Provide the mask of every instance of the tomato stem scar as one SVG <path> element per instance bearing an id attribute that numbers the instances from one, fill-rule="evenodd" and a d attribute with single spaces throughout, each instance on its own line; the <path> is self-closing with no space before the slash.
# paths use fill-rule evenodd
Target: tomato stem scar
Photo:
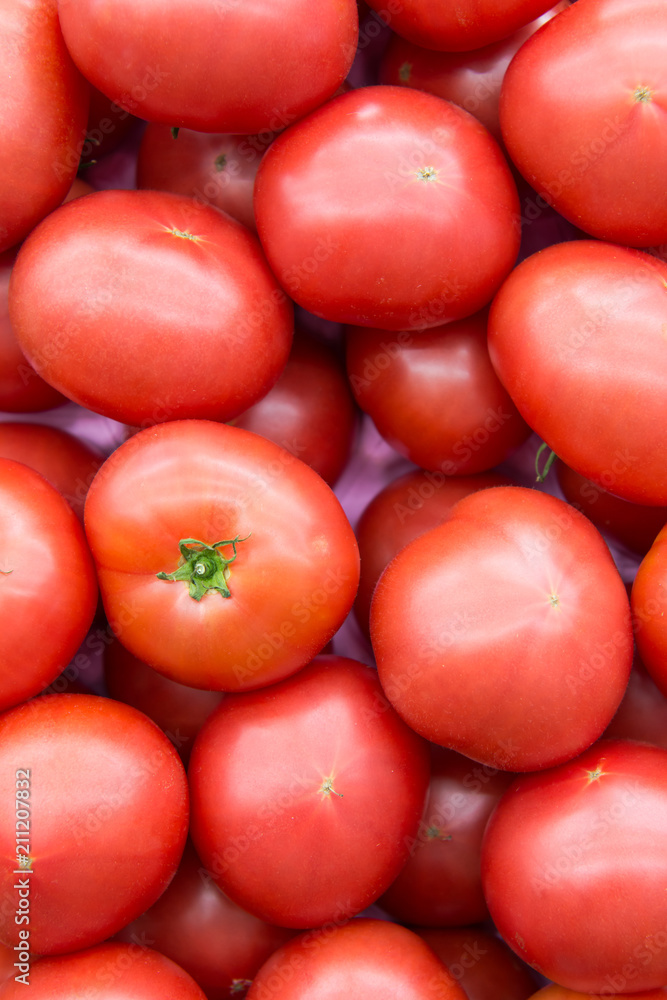
<path id="1" fill-rule="evenodd" d="M 210 591 L 216 591 L 226 598 L 232 597 L 227 582 L 230 574 L 229 566 L 237 558 L 237 544 L 248 539 L 249 535 L 244 538 L 237 536 L 232 539 L 219 541 L 209 545 L 196 539 L 188 538 L 179 540 L 179 549 L 181 553 L 181 560 L 177 569 L 171 574 L 161 572 L 156 575 L 158 579 L 171 582 L 182 581 L 188 583 L 190 596 L 199 602 Z M 227 559 L 219 550 L 222 546 L 232 546 L 233 554 Z"/>

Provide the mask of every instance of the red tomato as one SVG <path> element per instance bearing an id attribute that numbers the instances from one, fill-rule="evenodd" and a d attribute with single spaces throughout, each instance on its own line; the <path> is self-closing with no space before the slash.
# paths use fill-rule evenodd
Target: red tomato
<path id="1" fill-rule="evenodd" d="M 254 231 L 253 193 L 255 176 L 262 156 L 275 133 L 265 133 L 259 136 L 222 133 L 205 133 L 181 128 L 176 138 L 168 125 L 149 123 L 143 134 L 137 160 L 137 187 L 143 189 L 162 190 L 193 197 L 201 204 L 208 204 L 226 212 Z"/>
<path id="2" fill-rule="evenodd" d="M 395 87 L 367 87 L 339 96 L 288 129 L 276 139 L 262 161 L 255 182 L 255 213 L 258 232 L 270 263 L 284 288 L 307 310 L 329 320 L 395 330 L 428 328 L 475 313 L 488 302 L 516 261 L 519 243 L 518 200 L 515 185 L 499 147 L 478 122 L 455 106 L 427 94 Z"/>
<path id="3" fill-rule="evenodd" d="M 404 474 L 393 480 L 372 499 L 362 513 L 355 530 L 360 552 L 361 572 L 359 587 L 354 607 L 355 614 L 362 629 L 367 633 L 372 594 L 382 572 L 394 556 L 408 543 L 448 519 L 454 505 L 465 496 L 480 489 L 512 484 L 507 477 L 494 473 L 447 478 L 444 473 L 416 470 Z"/>
<path id="4" fill-rule="evenodd" d="M 455 103 L 476 117 L 493 135 L 498 141 L 502 141 L 499 118 L 500 91 L 504 75 L 512 58 L 521 46 L 542 24 L 570 5 L 569 0 L 562 0 L 555 7 L 509 36 L 482 48 L 465 52 L 438 51 L 415 44 L 396 34 L 392 36 L 383 58 L 380 75 L 381 84 L 404 86 L 423 90 Z"/>
<path id="5" fill-rule="evenodd" d="M 65 47 L 58 21 L 57 0 L 0 0 L 0 75 L 3 97 L 0 113 L 0 129 L 3 137 L 0 149 L 0 253 L 22 240 L 38 222 L 62 202 L 75 176 L 79 162 L 79 151 L 83 143 L 90 90 L 75 67 Z"/>
<path id="6" fill-rule="evenodd" d="M 400 873 L 379 901 L 379 905 L 401 923 L 433 927 L 458 926 L 485 920 L 489 916 L 481 886 L 480 857 L 482 838 L 488 819 L 501 796 L 513 779 L 513 775 L 475 764 L 471 760 L 453 752 L 431 745 L 431 776 L 428 794 L 418 833 L 410 847 L 410 855 Z"/>
<path id="7" fill-rule="evenodd" d="M 194 745 L 189 771 L 192 799 L 191 835 L 198 853 L 210 874 L 235 902 L 261 919 L 287 927 L 302 928 L 347 920 L 371 904 L 394 880 L 407 856 L 409 839 L 416 835 L 428 784 L 428 747 L 385 705 L 375 671 L 352 660 L 332 655 L 319 657 L 295 677 L 260 691 L 228 696 L 207 720 Z"/>
<path id="8" fill-rule="evenodd" d="M 600 994 L 583 993 L 555 985 L 551 985 L 535 993 L 529 1000 L 600 1000 Z M 667 995 L 667 986 L 639 993 L 632 993 L 622 992 L 623 1000 L 664 1000 Z M 617 995 L 615 990 L 612 994 L 608 992 L 602 996 L 613 996 Z"/>
<path id="9" fill-rule="evenodd" d="M 379 580 L 371 603 L 370 632 L 384 693 L 403 718 L 424 737 L 482 762 L 511 771 L 537 770 L 567 760 L 599 738 L 623 697 L 631 666 L 633 640 L 626 590 L 603 539 L 583 515 L 555 497 L 512 486 L 479 491 L 458 502 L 448 521 L 412 542 L 393 559 Z"/>
<path id="10" fill-rule="evenodd" d="M 635 621 L 635 633 L 638 650 L 643 662 L 654 681 L 663 694 L 667 696 L 667 619 L 665 615 L 667 604 L 667 525 L 661 531 L 640 565 L 633 584 L 631 599 L 632 609 Z"/>
<path id="11" fill-rule="evenodd" d="M 662 0 L 579 0 L 525 43 L 509 66 L 502 88 L 500 118 L 504 142 L 518 168 L 533 187 L 566 218 L 596 238 L 645 248 L 667 241 L 667 192 L 663 181 L 667 167 L 667 127 L 664 120 L 667 107 L 667 8 Z M 642 164 L 639 181 L 636 165 Z"/>
<path id="12" fill-rule="evenodd" d="M 39 960 L 32 965 L 26 979 L 19 982 L 9 981 L 0 990 L 1 1000 L 17 1000 L 25 995 L 25 984 L 29 986 L 30 1000 L 55 1000 L 61 998 L 93 997 L 97 1000 L 168 1000 L 207 1000 L 203 992 L 186 972 L 169 959 L 144 945 L 112 943 L 106 943 L 74 954 Z"/>
<path id="13" fill-rule="evenodd" d="M 33 470 L 22 464 L 2 458 L 0 462 L 0 671 L 0 711 L 37 694 L 61 673 L 85 637 L 96 609 L 97 587 L 92 559 L 82 530 L 72 510 L 55 488 Z"/>
<path id="14" fill-rule="evenodd" d="M 194 739 L 207 717 L 220 702 L 222 695 L 218 692 L 195 689 L 171 680 L 150 667 L 127 650 L 119 641 L 115 640 L 106 648 L 104 656 L 104 675 L 109 697 L 130 705 L 141 711 L 154 721 L 170 739 L 186 764 L 189 759 Z"/>
<path id="15" fill-rule="evenodd" d="M 487 348 L 487 313 L 482 313 L 418 333 L 403 331 L 396 336 L 387 330 L 352 327 L 347 330 L 347 371 L 357 403 L 373 420 L 381 435 L 398 451 L 417 465 L 430 470 L 439 470 L 447 475 L 471 475 L 488 470 L 506 459 L 511 452 L 528 438 L 531 432 L 494 371 Z"/>
<path id="16" fill-rule="evenodd" d="M 482 852 L 482 877 L 489 910 L 502 936 L 524 960 L 566 988 L 599 994 L 655 989 L 667 983 L 667 750 L 629 741 L 600 741 L 575 760 L 549 771 L 519 778 L 502 799 L 488 825 Z"/>
<path id="17" fill-rule="evenodd" d="M 103 460 L 100 454 L 71 434 L 54 426 L 34 423 L 0 422 L 0 457 L 14 460 L 29 466 L 38 472 L 62 494 L 82 521 L 84 503 L 88 489 Z"/>
<path id="18" fill-rule="evenodd" d="M 667 295 L 667 264 L 645 253 L 609 244 L 585 240 L 551 246 L 522 262 L 502 286 L 491 307 L 489 323 L 489 351 L 495 368 L 525 420 L 570 467 L 614 494 L 640 504 L 667 505 L 667 395 L 663 387 L 667 382 Z"/>
<path id="19" fill-rule="evenodd" d="M 206 874 L 192 846 L 188 843 L 178 870 L 167 889 L 152 907 L 116 935 L 115 940 L 139 943 L 146 942 L 187 971 L 206 993 L 207 1000 L 227 1000 L 231 997 L 242 997 L 259 968 L 274 951 L 293 936 L 294 932 L 268 924 L 247 913 L 226 897 Z"/>
<path id="20" fill-rule="evenodd" d="M 3 863 L 0 879 L 3 899 L 12 903 L 1 908 L 0 935 L 5 944 L 17 945 L 20 929 L 27 929 L 30 952 L 43 955 L 68 952 L 99 943 L 144 911 L 164 890 L 176 870 L 185 842 L 188 820 L 188 793 L 184 769 L 173 747 L 153 722 L 129 706 L 91 695 L 66 694 L 41 697 L 11 710 L 0 717 L 0 794 L 5 805 L 1 815 L 0 829 Z M 30 867 L 30 871 L 18 877 L 15 870 Z M 28 914 L 28 920 L 15 920 L 15 915 Z M 22 891 L 15 886 L 20 877 Z"/>
<path id="21" fill-rule="evenodd" d="M 315 19 L 308 0 L 284 0 L 279 6 L 258 0 L 240 3 L 236 0 L 188 0 L 165 7 L 161 0 L 148 0 L 139 5 L 129 0 L 59 0 L 59 15 L 67 47 L 86 78 L 120 106 L 146 120 L 208 132 L 256 133 L 265 127 L 275 131 L 323 103 L 334 94 L 346 76 L 355 55 L 359 21 L 355 0 L 320 0 Z"/>
<path id="22" fill-rule="evenodd" d="M 344 470 L 350 457 L 356 425 L 357 412 L 344 369 L 334 351 L 325 343 L 301 331 L 296 331 L 291 351 L 286 365 L 274 387 L 257 403 L 233 420 L 233 424 L 267 437 L 309 465 L 331 486 L 336 482 Z"/>
<path id="23" fill-rule="evenodd" d="M 131 652 L 175 681 L 209 690 L 237 690 L 260 687 L 290 675 L 311 661 L 337 630 L 350 609 L 358 583 L 359 559 L 354 533 L 334 493 L 314 471 L 274 443 L 242 429 L 207 421 L 172 421 L 134 435 L 110 456 L 91 486 L 85 510 L 86 531 L 97 566 L 103 602 L 112 628 Z"/>
<path id="24" fill-rule="evenodd" d="M 376 10 L 388 13 L 387 21 L 395 32 L 405 38 L 427 48 L 448 51 L 474 50 L 504 38 L 545 12 L 551 5 L 551 0 L 458 0 L 454 3 L 434 3 L 430 0 L 368 0 L 369 6 Z"/>
<path id="25" fill-rule="evenodd" d="M 265 964 L 256 977 L 248 993 L 247 1000 L 336 1000 L 343 997 L 362 997 L 366 1000 L 466 1000 L 466 995 L 449 974 L 443 965 L 416 934 L 398 925 L 379 920 L 357 919 L 342 925 L 328 925 L 321 929 L 309 931 L 278 950 Z"/>
<path id="26" fill-rule="evenodd" d="M 416 928 L 416 932 L 427 943 L 446 966 L 450 973 L 463 988 L 469 1000 L 525 1000 L 533 995 L 537 981 L 531 972 L 498 937 L 477 927 L 459 929 L 426 929 Z"/>
<path id="27" fill-rule="evenodd" d="M 0 255 L 0 409 L 14 413 L 21 413 L 45 410 L 64 404 L 67 400 L 63 395 L 37 375 L 34 369 L 28 362 L 18 346 L 9 318 L 8 298 L 10 277 L 15 258 L 15 251 L 8 251 Z"/>
<path id="28" fill-rule="evenodd" d="M 10 286 L 10 316 L 19 344 L 40 374 L 75 402 L 119 421 L 140 425 L 187 417 L 228 420 L 257 401 L 275 382 L 287 360 L 292 335 L 293 309 L 269 270 L 257 241 L 244 227 L 209 206 L 197 204 L 191 199 L 162 192 L 136 191 L 101 191 L 69 203 L 50 215 L 23 244 L 16 261 Z"/>

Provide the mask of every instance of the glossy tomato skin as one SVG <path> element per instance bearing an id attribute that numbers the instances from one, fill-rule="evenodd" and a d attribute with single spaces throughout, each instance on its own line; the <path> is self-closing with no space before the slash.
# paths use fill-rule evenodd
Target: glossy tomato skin
<path id="1" fill-rule="evenodd" d="M 98 944 L 140 914 L 163 892 L 176 870 L 185 844 L 188 821 L 188 794 L 186 776 L 174 748 L 157 726 L 140 712 L 112 700 L 91 695 L 45 695 L 0 715 L 0 755 L 3 775 L 1 793 L 8 806 L 3 815 L 0 836 L 3 857 L 2 898 L 13 898 L 18 855 L 31 859 L 32 873 L 29 877 L 29 942 L 32 953 L 43 955 L 61 954 Z M 3 941 L 16 945 L 20 926 L 14 922 L 14 909 L 3 908 L 0 927 Z M 28 838 L 17 851 L 16 810 L 27 800 L 29 817 Z"/>
<path id="2" fill-rule="evenodd" d="M 98 591 L 93 562 L 81 527 L 73 511 L 57 490 L 35 471 L 18 462 L 2 458 L 0 462 L 0 547 L 1 551 L 0 606 L 0 711 L 36 695 L 64 669 L 84 638 L 95 613 Z"/>
<path id="3" fill-rule="evenodd" d="M 536 977 L 497 936 L 479 927 L 440 929 L 413 928 L 433 950 L 464 990 L 469 1000 L 526 1000 L 534 994 L 536 983 Z"/>
<path id="4" fill-rule="evenodd" d="M 311 313 L 338 322 L 396 330 L 427 328 L 477 312 L 488 302 L 517 259 L 519 234 L 517 190 L 498 145 L 478 122 L 462 110 L 431 95 L 395 87 L 367 87 L 340 95 L 286 130 L 274 142 L 261 163 L 255 183 L 255 211 L 258 233 L 272 268 L 288 293 Z"/>
<path id="5" fill-rule="evenodd" d="M 20 346 L 38 372 L 72 400 L 96 412 L 130 424 L 143 425 L 187 417 L 228 420 L 260 398 L 276 380 L 288 358 L 294 319 L 291 303 L 277 285 L 255 237 L 241 225 L 207 205 L 200 205 L 188 198 L 163 192 L 108 190 L 71 202 L 49 216 L 22 245 L 10 281 L 10 317 Z"/>
<path id="6" fill-rule="evenodd" d="M 380 433 L 396 450 L 422 468 L 441 471 L 447 475 L 470 475 L 487 471 L 505 460 L 511 452 L 528 438 L 531 432 L 496 374 L 489 357 L 487 346 L 487 315 L 485 311 L 470 317 L 418 332 L 403 331 L 397 336 L 386 330 L 351 327 L 347 329 L 346 361 L 349 379 L 359 406 L 371 416 Z"/>
<path id="7" fill-rule="evenodd" d="M 553 245 L 522 262 L 506 280 L 491 305 L 488 331 L 490 356 L 498 374 L 525 420 L 565 463 L 606 490 L 632 502 L 658 506 L 667 503 L 667 439 L 663 432 L 667 419 L 667 342 L 663 333 L 667 317 L 667 264 L 645 253 L 607 243 L 586 240 Z"/>
<path id="8" fill-rule="evenodd" d="M 85 527 L 96 563 L 105 610 L 112 627 L 128 650 L 173 680 L 209 690 L 243 690 L 270 684 L 297 671 L 324 647 L 349 612 L 359 579 L 359 555 L 353 531 L 334 493 L 312 469 L 277 445 L 251 432 L 212 421 L 172 421 L 134 435 L 112 454 L 94 480 L 86 502 Z M 229 598 L 212 589 L 198 600 L 191 596 L 188 582 L 158 578 L 158 573 L 172 575 L 182 562 L 179 541 L 195 540 L 209 546 L 225 541 L 221 555 L 231 560 L 234 540 L 238 539 L 237 555 L 228 567 Z"/>
<path id="9" fill-rule="evenodd" d="M 167 996 L 172 1000 L 207 1000 L 205 994 L 185 971 L 165 956 L 143 944 L 126 944 L 109 942 L 73 954 L 41 959 L 31 965 L 27 978 L 21 981 L 9 980 L 0 990 L 1 1000 L 17 1000 L 25 994 L 25 984 L 29 984 L 31 1000 L 53 1000 L 57 997 L 78 997 L 93 996 L 98 1000 L 163 1000 Z"/>
<path id="10" fill-rule="evenodd" d="M 233 901 L 262 919 L 286 927 L 301 928 L 346 920 L 370 905 L 393 880 L 407 857 L 409 840 L 416 834 L 428 784 L 427 745 L 400 720 L 384 699 L 374 670 L 348 658 L 328 655 L 318 657 L 296 676 L 261 691 L 228 696 L 204 725 L 195 743 L 189 769 L 192 804 L 191 834 L 198 853 L 209 872 Z"/>
<path id="11" fill-rule="evenodd" d="M 234 425 L 265 436 L 290 452 L 314 469 L 332 487 L 344 470 L 351 455 L 358 413 L 343 366 L 333 349 L 323 342 L 297 328 L 287 363 L 277 382 L 261 400 L 236 418 Z"/>
<path id="12" fill-rule="evenodd" d="M 0 74 L 4 98 L 0 115 L 0 123 L 3 139 L 0 155 L 0 253 L 20 242 L 38 222 L 62 202 L 75 176 L 79 161 L 78 152 L 83 144 L 90 89 L 75 67 L 64 44 L 58 21 L 57 0 L 4 0 L 0 6 Z"/>
<path id="13" fill-rule="evenodd" d="M 600 736 L 622 699 L 632 662 L 632 631 L 627 593 L 609 551 L 596 529 L 576 510 L 556 498 L 517 486 L 478 491 L 458 502 L 448 521 L 407 545 L 391 562 L 378 582 L 371 605 L 370 632 L 381 682 L 388 698 L 407 723 L 430 740 L 486 764 L 507 770 L 526 771 L 548 767 L 573 757 Z"/>
<path id="14" fill-rule="evenodd" d="M 166 9 L 160 0 L 151 0 L 139 6 L 126 0 L 59 0 L 59 18 L 69 51 L 86 78 L 120 106 L 149 121 L 207 132 L 255 133 L 265 128 L 277 130 L 329 99 L 344 80 L 355 56 L 358 31 L 356 0 L 325 0 L 319 6 L 317 19 L 312 19 L 308 0 L 288 0 L 279 7 L 257 0 L 246 3 L 209 3 L 204 0 L 175 4 Z"/>
<path id="15" fill-rule="evenodd" d="M 513 775 L 489 767 L 485 768 L 456 753 L 431 744 L 431 775 L 428 794 L 418 833 L 410 846 L 410 855 L 400 873 L 379 901 L 379 906 L 403 924 L 436 927 L 454 927 L 485 920 L 488 913 L 481 886 L 480 857 L 482 838 L 488 819 L 500 798 L 513 779 Z"/>
<path id="16" fill-rule="evenodd" d="M 667 528 L 663 528 L 641 563 L 632 586 L 631 602 L 635 623 L 635 636 L 640 656 L 649 673 L 662 693 L 667 696 L 667 631 L 665 613 L 667 605 Z"/>
<path id="17" fill-rule="evenodd" d="M 489 910 L 502 937 L 524 959 L 549 978 L 570 989 L 594 993 L 650 990 L 667 982 L 667 958 L 664 947 L 667 912 L 664 883 L 667 860 L 667 750 L 632 741 L 603 740 L 569 763 L 542 773 L 519 778 L 502 799 L 488 825 L 482 851 L 482 877 Z"/>
<path id="18" fill-rule="evenodd" d="M 207 1000 L 226 1000 L 237 995 L 242 996 L 258 970 L 274 951 L 294 936 L 294 932 L 268 924 L 245 912 L 225 896 L 206 872 L 189 841 L 177 872 L 167 889 L 152 907 L 116 935 L 114 941 L 146 942 L 187 971 L 206 993 Z"/>
<path id="19" fill-rule="evenodd" d="M 248 992 L 248 1000 L 263 1000 L 268 995 L 277 1000 L 329 1000 L 334 997 L 362 996 L 367 1000 L 466 1000 L 466 995 L 429 948 L 410 930 L 389 922 L 362 918 L 350 921 L 342 925 L 309 931 L 290 942 L 274 954 L 261 969 Z"/>
<path id="20" fill-rule="evenodd" d="M 512 61 L 503 83 L 500 108 L 502 135 L 511 157 L 530 184 L 565 217 L 592 236 L 626 245 L 647 247 L 667 241 L 667 198 L 663 181 L 667 162 L 667 131 L 663 120 L 666 106 L 667 68 L 664 53 L 667 42 L 667 12 L 661 0 L 580 0 L 527 41 Z M 640 184 L 637 177 L 637 163 L 642 163 Z M 534 97 L 526 102 L 526 92 Z"/>
<path id="21" fill-rule="evenodd" d="M 361 571 L 359 587 L 354 606 L 355 615 L 363 631 L 368 635 L 370 605 L 374 589 L 382 572 L 394 556 L 411 541 L 445 521 L 458 501 L 473 492 L 495 486 L 512 485 L 510 478 L 491 472 L 470 476 L 447 477 L 444 473 L 416 470 L 397 477 L 373 497 L 362 513 L 354 529 L 360 549 Z"/>

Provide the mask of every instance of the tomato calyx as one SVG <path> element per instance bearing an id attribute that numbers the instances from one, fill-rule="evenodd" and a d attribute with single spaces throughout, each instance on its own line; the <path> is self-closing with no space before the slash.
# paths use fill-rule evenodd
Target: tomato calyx
<path id="1" fill-rule="evenodd" d="M 217 591 L 225 598 L 230 598 L 231 594 L 227 582 L 230 574 L 229 566 L 237 558 L 237 543 L 248 539 L 237 536 L 232 539 L 219 541 L 209 545 L 196 539 L 188 538 L 179 540 L 179 549 L 181 553 L 181 561 L 177 569 L 171 574 L 161 572 L 156 575 L 158 579 L 171 582 L 183 581 L 188 583 L 190 596 L 199 602 L 209 591 Z M 233 553 L 228 559 L 218 550 L 222 547 L 231 545 Z"/>
<path id="2" fill-rule="evenodd" d="M 555 452 L 545 443 L 543 442 L 538 449 L 535 459 L 536 482 L 540 483 L 544 482 L 557 456 Z M 540 458 L 547 449 L 550 451 L 542 469 L 540 471 Z"/>

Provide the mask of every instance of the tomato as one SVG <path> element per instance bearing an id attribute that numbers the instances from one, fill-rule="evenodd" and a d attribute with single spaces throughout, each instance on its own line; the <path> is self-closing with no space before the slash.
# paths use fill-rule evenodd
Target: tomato
<path id="1" fill-rule="evenodd" d="M 427 328 L 474 313 L 488 302 L 516 260 L 519 245 L 518 200 L 515 185 L 500 149 L 483 127 L 464 111 L 431 95 L 395 87 L 367 87 L 341 95 L 290 127 L 276 139 L 264 157 L 256 176 L 254 205 L 258 232 L 271 266 L 285 289 L 305 309 L 329 320 L 395 330 Z"/>
<path id="2" fill-rule="evenodd" d="M 416 835 L 428 784 L 428 747 L 385 704 L 375 670 L 349 659 L 328 654 L 317 658 L 296 676 L 260 691 L 227 696 L 205 724 L 195 742 L 189 769 L 192 804 L 191 834 L 198 854 L 210 874 L 236 903 L 262 919 L 286 927 L 305 928 L 348 919 L 368 907 L 395 878 L 407 857 L 409 839 Z"/>
<path id="3" fill-rule="evenodd" d="M 265 133 L 259 136 L 196 132 L 188 129 L 180 129 L 176 138 L 168 125 L 149 123 L 143 134 L 137 161 L 137 187 L 143 189 L 162 190 L 193 197 L 200 203 L 212 205 L 226 212 L 249 228 L 254 230 L 253 193 L 255 176 L 262 156 L 275 133 Z"/>
<path id="4" fill-rule="evenodd" d="M 81 528 L 72 510 L 56 489 L 37 473 L 23 464 L 2 458 L 0 462 L 0 623 L 0 711 L 13 706 L 38 693 L 58 676 L 83 640 L 92 621 L 97 601 L 97 587 L 92 559 Z"/>
<path id="5" fill-rule="evenodd" d="M 165 732 L 186 764 L 189 759 L 194 739 L 206 718 L 221 701 L 221 693 L 192 688 L 171 680 L 150 667 L 127 650 L 119 641 L 115 640 L 107 646 L 104 656 L 104 677 L 109 697 L 130 705 L 146 714 Z"/>
<path id="6" fill-rule="evenodd" d="M 380 678 L 388 699 L 409 725 L 428 739 L 491 766 L 518 771 L 541 769 L 571 758 L 600 736 L 621 701 L 632 664 L 632 631 L 626 590 L 602 537 L 584 516 L 557 498 L 518 486 L 481 490 L 459 501 L 447 521 L 408 544 L 391 562 L 379 580 L 371 603 L 370 632 Z"/>
<path id="7" fill-rule="evenodd" d="M 498 937 L 481 928 L 469 927 L 458 929 L 428 929 L 416 928 L 416 932 L 427 943 L 446 966 L 451 975 L 461 984 L 469 1000 L 525 1000 L 533 995 L 536 981 L 531 972 Z"/>
<path id="8" fill-rule="evenodd" d="M 112 628 L 131 652 L 174 681 L 210 690 L 238 690 L 271 684 L 300 669 L 322 649 L 348 614 L 358 585 L 359 559 L 354 533 L 334 493 L 313 470 L 274 443 L 244 430 L 211 421 L 172 421 L 136 434 L 113 452 L 92 483 L 85 509 L 86 531 L 97 566 L 103 603 Z"/>
<path id="9" fill-rule="evenodd" d="M 268 924 L 245 912 L 225 896 L 210 878 L 202 877 L 205 872 L 192 846 L 188 843 L 177 872 L 169 886 L 152 907 L 116 935 L 115 940 L 138 943 L 146 942 L 186 970 L 206 992 L 207 1000 L 225 1000 L 237 996 L 242 997 L 257 971 L 273 952 L 293 936 L 294 932 Z"/>
<path id="10" fill-rule="evenodd" d="M 568 466 L 613 494 L 633 502 L 657 506 L 667 504 L 667 438 L 663 431 L 667 421 L 667 343 L 664 332 L 667 321 L 667 264 L 640 251 L 586 240 L 553 245 L 522 262 L 505 282 L 492 303 L 489 321 L 489 351 L 494 367 L 525 420 Z"/>
<path id="11" fill-rule="evenodd" d="M 542 24 L 570 5 L 568 0 L 562 0 L 555 7 L 513 33 L 491 44 L 472 51 L 435 51 L 431 48 L 408 41 L 399 34 L 392 35 L 382 60 L 380 79 L 383 84 L 416 88 L 454 102 L 476 117 L 500 141 L 499 103 L 502 80 L 512 58 L 521 46 Z"/>
<path id="12" fill-rule="evenodd" d="M 599 995 L 574 991 L 555 985 L 551 985 L 535 993 L 530 1000 L 600 1000 Z M 623 1000 L 664 1000 L 667 995 L 667 986 L 639 993 L 632 993 L 623 992 Z M 606 993 L 605 996 L 613 996 L 617 993 Z"/>
<path id="13" fill-rule="evenodd" d="M 57 0 L 3 0 L 0 4 L 0 77 L 3 95 L 0 124 L 3 139 L 0 151 L 0 253 L 20 242 L 38 222 L 62 202 L 75 176 L 79 161 L 78 151 L 83 143 L 89 97 L 88 87 L 76 69 L 65 47 L 58 21 Z"/>
<path id="14" fill-rule="evenodd" d="M 20 345 L 38 372 L 75 402 L 120 421 L 140 425 L 187 417 L 229 420 L 267 393 L 287 361 L 292 334 L 292 307 L 272 276 L 257 241 L 244 227 L 212 208 L 182 196 L 150 191 L 100 191 L 61 207 L 34 231 L 19 252 L 10 284 L 10 317 Z"/>
<path id="15" fill-rule="evenodd" d="M 37 375 L 34 369 L 28 363 L 18 345 L 9 318 L 9 309 L 8 302 L 10 277 L 15 259 L 15 251 L 8 251 L 0 255 L 0 410 L 16 413 L 32 412 L 46 410 L 63 404 L 67 401 L 65 397 Z"/>
<path id="16" fill-rule="evenodd" d="M 502 135 L 513 161 L 532 186 L 565 217 L 596 238 L 645 248 L 667 241 L 667 195 L 663 181 L 667 163 L 667 128 L 663 122 L 667 103 L 667 10 L 662 0 L 579 0 L 526 42 L 511 63 L 503 83 L 500 108 Z M 639 183 L 636 165 L 642 164 Z"/>
<path id="17" fill-rule="evenodd" d="M 370 7 L 380 12 L 386 7 L 389 14 L 388 22 L 398 35 L 427 48 L 454 52 L 477 49 L 506 37 L 545 12 L 551 5 L 550 0 L 459 0 L 455 3 L 435 4 L 428 0 L 368 0 Z"/>
<path id="18" fill-rule="evenodd" d="M 68 955 L 42 959 L 32 965 L 25 979 L 18 981 L 10 980 L 0 990 L 1 1000 L 17 1000 L 25 994 L 24 986 L 29 985 L 31 1000 L 53 1000 L 57 997 L 93 997 L 97 1000 L 162 1000 L 167 996 L 172 1000 L 207 1000 L 203 992 L 186 972 L 169 959 L 144 945 L 112 943 L 104 944 Z"/>
<path id="19" fill-rule="evenodd" d="M 234 419 L 233 424 L 267 437 L 309 465 L 331 486 L 336 482 L 345 468 L 350 457 L 356 425 L 357 412 L 344 369 L 332 348 L 301 330 L 296 330 L 288 361 L 276 384 L 259 402 Z"/>
<path id="20" fill-rule="evenodd" d="M 514 776 L 493 768 L 477 766 L 467 758 L 431 745 L 431 776 L 428 795 L 417 835 L 410 846 L 410 855 L 400 873 L 379 901 L 379 905 L 401 923 L 434 927 L 457 926 L 485 920 L 488 914 L 482 891 L 480 869 L 480 854 L 482 838 L 489 816 Z"/>
<path id="21" fill-rule="evenodd" d="M 366 1000 L 466 1000 L 466 995 L 423 941 L 410 930 L 385 921 L 365 919 L 357 919 L 341 925 L 330 924 L 302 935 L 278 950 L 263 966 L 249 990 L 247 1000 L 325 1000 L 347 996 L 361 996 Z"/>
<path id="22" fill-rule="evenodd" d="M 640 565 L 632 587 L 631 601 L 635 624 L 635 633 L 638 650 L 643 662 L 655 683 L 663 694 L 667 696 L 667 628 L 665 614 L 665 608 L 667 604 L 667 526 L 660 532 Z"/>
<path id="23" fill-rule="evenodd" d="M 598 994 L 654 989 L 667 983 L 667 899 L 664 887 L 667 869 L 667 749 L 626 741 L 605 740 L 594 745 L 577 759 L 542 773 L 520 777 L 508 790 L 488 823 L 482 851 L 482 876 L 487 903 L 499 932 L 518 954 L 545 975 L 567 988 Z"/>
<path id="24" fill-rule="evenodd" d="M 362 629 L 367 633 L 372 594 L 382 572 L 390 561 L 406 544 L 447 519 L 456 503 L 465 496 L 479 489 L 512 484 L 508 478 L 493 472 L 470 476 L 447 477 L 440 471 L 415 470 L 404 474 L 390 481 L 365 507 L 357 523 L 355 530 L 360 552 L 361 572 L 359 587 L 354 606 L 355 615 Z"/>
<path id="25" fill-rule="evenodd" d="M 471 475 L 488 470 L 506 459 L 531 433 L 493 369 L 486 344 L 487 316 L 485 312 L 415 334 L 406 330 L 395 336 L 389 331 L 354 327 L 347 329 L 347 368 L 351 386 L 360 407 L 371 416 L 381 435 L 398 451 L 417 465 L 430 470 L 439 470 L 447 475 Z"/>
<path id="26" fill-rule="evenodd" d="M 59 428 L 45 424 L 10 422 L 0 422 L 0 457 L 20 462 L 36 470 L 61 493 L 82 521 L 83 507 L 88 488 L 103 460 L 100 454 L 73 435 Z"/>
<path id="27" fill-rule="evenodd" d="M 321 0 L 315 20 L 307 0 L 285 0 L 279 7 L 259 0 L 241 3 L 226 0 L 213 4 L 204 0 L 173 3 L 166 10 L 161 0 L 136 5 L 128 0 L 59 0 L 59 15 L 65 42 L 75 62 L 89 81 L 121 107 L 148 121 L 209 132 L 257 133 L 265 127 L 275 131 L 326 101 L 342 83 L 354 59 L 359 24 L 355 0 Z"/>
<path id="28" fill-rule="evenodd" d="M 182 764 L 165 735 L 140 712 L 112 700 L 91 695 L 68 694 L 43 696 L 0 715 L 0 797 L 3 804 L 0 834 L 3 863 L 1 874 L 3 906 L 0 912 L 0 935 L 5 943 L 18 944 L 20 927 L 28 930 L 30 951 L 42 955 L 72 951 L 99 943 L 140 914 L 162 893 L 176 870 L 184 846 L 188 821 L 188 791 Z M 31 868 L 23 877 L 21 893 L 16 886 L 16 869 Z M 15 912 L 28 914 L 28 920 L 15 921 Z M 88 906 L 82 908 L 82 891 Z"/>

